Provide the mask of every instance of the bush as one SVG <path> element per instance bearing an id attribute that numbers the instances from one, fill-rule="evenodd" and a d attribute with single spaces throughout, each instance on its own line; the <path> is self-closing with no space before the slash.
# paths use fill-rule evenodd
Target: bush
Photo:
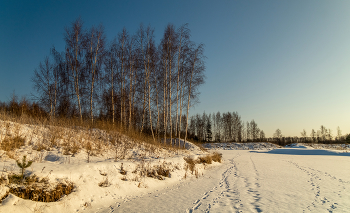
<path id="1" fill-rule="evenodd" d="M 186 160 L 187 166 L 186 164 L 186 169 L 189 169 L 191 171 L 192 175 L 195 169 L 195 165 L 197 162 L 191 157 L 184 157 L 185 162 Z"/>
<path id="2" fill-rule="evenodd" d="M 212 159 L 211 155 L 207 155 L 203 157 L 199 157 L 199 163 L 203 163 L 210 164 L 212 163 Z"/>
<path id="3" fill-rule="evenodd" d="M 222 154 L 217 152 L 214 152 L 211 156 L 211 157 L 214 162 L 218 162 L 221 163 L 222 159 Z"/>

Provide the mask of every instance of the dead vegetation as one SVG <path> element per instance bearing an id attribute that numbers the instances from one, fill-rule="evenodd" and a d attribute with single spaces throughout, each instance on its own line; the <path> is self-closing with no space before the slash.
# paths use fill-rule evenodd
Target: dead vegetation
<path id="1" fill-rule="evenodd" d="M 218 162 L 221 163 L 222 161 L 222 154 L 218 152 L 214 152 L 211 156 L 211 157 L 214 162 Z"/>
<path id="2" fill-rule="evenodd" d="M 162 164 L 156 165 L 151 166 L 150 162 L 147 163 L 146 164 L 144 160 L 139 164 L 137 165 L 135 169 L 132 173 L 136 174 L 137 176 L 133 179 L 136 181 L 137 181 L 141 178 L 148 177 L 154 178 L 159 180 L 163 180 L 166 178 L 170 178 L 171 176 L 171 172 L 174 168 L 176 169 L 177 167 L 173 167 L 171 164 L 164 161 L 163 162 Z"/>
<path id="3" fill-rule="evenodd" d="M 5 151 L 14 151 L 16 149 L 20 148 L 20 147 L 25 145 L 25 140 L 24 138 L 19 136 L 14 136 L 16 137 L 6 137 L 1 143 L 1 149 Z"/>
<path id="4" fill-rule="evenodd" d="M 204 165 L 208 164 L 212 164 L 212 161 L 221 163 L 222 159 L 222 154 L 217 152 L 214 152 L 214 153 L 203 156 L 201 156 L 196 159 L 190 156 L 186 157 L 184 157 L 185 162 L 186 160 L 185 168 L 186 172 L 187 170 L 191 171 L 191 174 L 195 173 L 195 174 L 198 179 L 198 171 L 196 168 L 196 164 L 204 164 Z M 185 173 L 185 177 L 186 179 L 186 175 Z"/>
<path id="5" fill-rule="evenodd" d="M 107 177 L 97 185 L 101 186 L 99 187 L 106 187 L 110 186 L 110 184 L 108 180 L 108 177 Z"/>
<path id="6" fill-rule="evenodd" d="M 115 161 L 126 159 L 140 160 L 146 157 L 168 157 L 176 155 L 183 149 L 173 145 L 155 141 L 146 134 L 140 134 L 140 132 L 132 129 L 124 129 L 110 123 L 101 121 L 96 121 L 92 127 L 87 121 L 86 123 L 78 121 L 75 119 L 56 119 L 46 120 L 36 119 L 25 116 L 16 117 L 0 112 L 0 128 L 6 132 L 0 132 L 0 148 L 5 151 L 7 156 L 16 160 L 19 154 L 16 150 L 25 145 L 31 146 L 33 150 L 40 152 L 36 155 L 43 155 L 46 151 L 62 150 L 63 155 L 68 155 L 73 156 L 82 151 L 87 153 L 87 161 L 90 162 L 93 156 L 102 156 L 114 150 L 114 157 Z M 19 134 L 25 132 L 25 138 Z M 138 149 L 137 153 L 132 150 Z M 39 160 L 40 158 L 34 158 Z"/>
<path id="7" fill-rule="evenodd" d="M 0 180 L 2 184 L 9 188 L 9 192 L 21 198 L 25 199 L 29 199 L 33 201 L 48 202 L 53 202 L 57 201 L 64 196 L 69 194 L 73 191 L 74 187 L 73 183 L 68 181 L 59 182 L 54 184 L 50 183 L 47 178 L 39 178 L 38 176 L 34 175 L 23 177 L 22 175 L 14 174 L 10 174 L 7 176 L 2 176 Z"/>

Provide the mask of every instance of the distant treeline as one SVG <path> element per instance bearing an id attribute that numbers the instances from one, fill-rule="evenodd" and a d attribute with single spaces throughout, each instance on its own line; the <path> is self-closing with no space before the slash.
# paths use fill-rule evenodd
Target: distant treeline
<path id="1" fill-rule="evenodd" d="M 241 118 L 237 112 L 218 113 L 206 114 L 205 111 L 202 115 L 198 114 L 194 115 L 189 118 L 190 122 L 189 127 L 189 137 L 197 141 L 204 142 L 210 142 L 214 141 L 219 142 L 236 142 L 259 141 L 265 141 L 265 134 L 263 130 L 260 130 L 257 124 L 254 120 L 245 123 Z"/>
<path id="2" fill-rule="evenodd" d="M 190 138 L 199 142 L 269 142 L 284 146 L 285 145 L 293 143 L 339 143 L 350 142 L 350 136 L 347 134 L 342 136 L 342 132 L 338 126 L 336 136 L 333 136 L 331 130 L 322 125 L 319 130 L 315 131 L 313 128 L 309 137 L 304 129 L 301 133 L 301 137 L 296 136 L 294 137 L 284 137 L 280 129 L 276 130 L 272 137 L 266 138 L 263 130 L 260 129 L 255 121 L 245 122 L 241 120 L 241 118 L 237 112 L 232 112 L 222 113 L 218 112 L 210 114 L 203 113 L 202 115 L 198 114 L 194 115 L 189 118 L 190 121 L 188 133 Z"/>
<path id="3" fill-rule="evenodd" d="M 0 112 L 12 115 L 13 116 L 20 117 L 24 115 L 32 118 L 36 118 L 43 119 L 41 118 L 47 119 L 49 116 L 45 109 L 43 108 L 36 102 L 31 101 L 24 97 L 19 100 L 17 96 L 13 94 L 10 101 L 6 103 L 7 102 L 1 102 L 0 100 Z"/>
<path id="4" fill-rule="evenodd" d="M 295 137 L 284 137 L 282 134 L 280 129 L 277 129 L 273 135 L 273 138 L 267 138 L 266 141 L 268 142 L 272 142 L 281 145 L 285 145 L 293 143 L 322 143 L 326 144 L 335 143 L 350 143 L 350 135 L 348 134 L 343 135 L 341 130 L 339 126 L 337 127 L 337 131 L 335 137 L 332 133 L 331 129 L 327 129 L 324 125 L 321 125 L 319 130 L 315 131 L 316 130 L 312 129 L 310 134 L 309 137 L 305 129 L 300 133 L 302 137 L 293 136 Z"/>

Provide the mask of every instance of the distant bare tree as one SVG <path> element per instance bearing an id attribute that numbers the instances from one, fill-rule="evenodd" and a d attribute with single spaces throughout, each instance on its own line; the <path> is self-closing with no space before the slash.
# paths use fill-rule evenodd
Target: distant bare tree
<path id="1" fill-rule="evenodd" d="M 263 130 L 261 130 L 260 133 L 260 141 L 264 141 L 266 137 L 265 138 L 265 134 Z"/>
<path id="2" fill-rule="evenodd" d="M 326 140 L 327 130 L 325 127 L 326 126 L 321 125 L 320 129 L 320 133 L 321 141 L 325 141 Z"/>
<path id="3" fill-rule="evenodd" d="M 306 140 L 307 134 L 305 129 L 304 128 L 302 132 L 301 133 L 302 138 L 303 136 L 304 143 Z"/>
<path id="4" fill-rule="evenodd" d="M 273 138 L 282 139 L 282 137 L 283 137 L 280 129 L 277 129 L 273 135 L 275 137 Z"/>
<path id="5" fill-rule="evenodd" d="M 248 121 L 246 124 L 246 138 L 247 142 L 251 140 L 251 129 L 250 124 Z"/>
<path id="6" fill-rule="evenodd" d="M 216 123 L 216 129 L 215 140 L 219 142 L 221 141 L 221 133 L 222 125 L 221 116 L 220 112 L 217 112 L 215 117 Z"/>
<path id="7" fill-rule="evenodd" d="M 310 135 L 314 143 L 315 141 L 316 143 L 316 133 L 314 129 L 313 128 Z"/>
<path id="8" fill-rule="evenodd" d="M 342 132 L 339 126 L 337 128 L 337 135 L 336 140 L 340 140 L 338 141 L 342 140 Z"/>
<path id="9" fill-rule="evenodd" d="M 251 135 L 252 140 L 255 141 L 258 139 L 260 130 L 258 127 L 258 126 L 254 120 L 253 119 L 250 123 Z"/>

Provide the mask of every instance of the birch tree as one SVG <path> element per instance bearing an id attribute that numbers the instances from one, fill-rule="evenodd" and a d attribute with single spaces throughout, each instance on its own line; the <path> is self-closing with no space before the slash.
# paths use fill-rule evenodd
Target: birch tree
<path id="1" fill-rule="evenodd" d="M 117 53 L 117 43 L 115 38 L 110 44 L 104 60 L 105 68 L 105 75 L 106 83 L 110 85 L 109 91 L 109 95 L 107 95 L 108 99 L 112 100 L 111 101 L 112 121 L 113 126 L 115 123 L 115 113 L 116 115 L 115 108 L 115 89 L 116 73 L 118 72 Z"/>
<path id="2" fill-rule="evenodd" d="M 39 68 L 35 70 L 34 71 L 34 75 L 32 79 L 32 81 L 34 84 L 34 88 L 38 93 L 39 94 L 37 98 L 42 105 L 50 112 L 50 117 L 51 119 L 54 115 L 55 107 L 55 98 L 56 92 L 55 94 L 54 73 L 53 74 L 54 66 L 51 61 L 50 63 L 49 57 L 45 57 L 44 61 L 39 63 Z"/>
<path id="3" fill-rule="evenodd" d="M 89 47 L 87 51 L 87 64 L 90 69 L 90 73 L 89 71 L 90 77 L 90 114 L 91 122 L 93 125 L 94 117 L 94 105 L 93 101 L 94 97 L 94 88 L 96 81 L 98 81 L 101 74 L 102 68 L 101 68 L 105 51 L 104 49 L 105 47 L 105 37 L 102 24 L 98 28 L 92 27 L 89 33 L 87 34 L 89 35 L 88 40 Z"/>
<path id="4" fill-rule="evenodd" d="M 81 97 L 83 93 L 83 89 L 82 87 L 83 83 L 84 71 L 84 62 L 86 46 L 86 35 L 83 28 L 83 23 L 80 18 L 73 22 L 71 28 L 66 28 L 65 38 L 66 46 L 66 61 L 68 65 L 69 69 L 69 78 L 73 86 L 78 105 L 78 109 L 81 122 L 83 118 L 82 115 L 82 108 Z"/>
<path id="5" fill-rule="evenodd" d="M 189 110 L 191 106 L 191 98 L 198 98 L 197 94 L 198 86 L 204 83 L 204 73 L 203 73 L 205 69 L 204 64 L 204 60 L 203 62 L 204 57 L 203 53 L 204 49 L 202 44 L 199 45 L 193 49 L 190 59 L 191 68 L 190 72 L 190 76 L 188 84 L 188 94 L 187 109 L 186 122 L 185 139 L 186 142 L 187 137 L 188 122 Z"/>

